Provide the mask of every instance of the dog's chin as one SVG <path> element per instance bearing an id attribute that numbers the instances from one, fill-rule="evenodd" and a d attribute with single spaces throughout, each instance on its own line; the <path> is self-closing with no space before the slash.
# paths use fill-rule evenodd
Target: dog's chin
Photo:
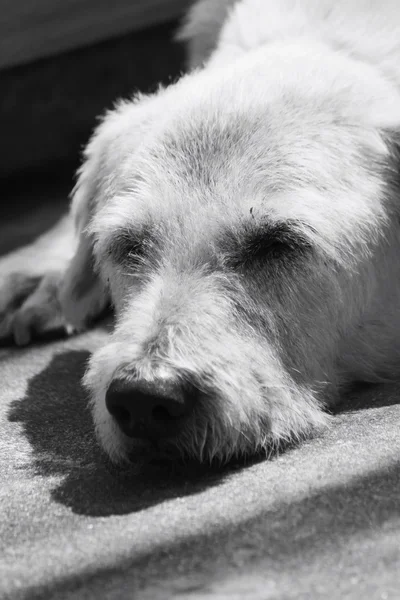
<path id="1" fill-rule="evenodd" d="M 221 466 L 243 457 L 248 457 L 262 451 L 267 455 L 271 450 L 270 437 L 262 431 L 259 422 L 257 428 L 258 436 L 254 436 L 254 432 L 238 420 L 237 426 L 231 427 L 214 413 L 212 421 L 206 419 L 197 414 L 197 428 L 193 421 L 185 427 L 182 432 L 174 436 L 150 440 L 140 438 L 130 437 L 121 431 L 113 418 L 107 411 L 104 402 L 92 404 L 92 410 L 98 442 L 110 461 L 118 468 L 135 468 L 139 470 L 148 465 L 158 463 L 192 464 L 203 465 L 217 465 Z"/>
<path id="2" fill-rule="evenodd" d="M 182 462 L 186 458 L 179 446 L 179 441 L 174 438 L 157 441 L 129 437 L 122 433 L 112 418 L 106 418 L 96 423 L 96 436 L 101 447 L 108 458 L 114 466 L 124 469 L 129 468 L 140 470 L 148 464 Z"/>
<path id="3" fill-rule="evenodd" d="M 192 464 L 199 466 L 205 462 L 209 465 L 211 461 L 206 461 L 193 446 L 188 448 L 181 437 L 165 438 L 158 440 L 150 440 L 128 437 L 119 430 L 112 418 L 97 423 L 96 428 L 97 439 L 103 451 L 113 466 L 119 470 L 128 470 L 140 472 L 153 466 L 163 466 L 167 467 Z"/>
<path id="4" fill-rule="evenodd" d="M 132 447 L 128 455 L 129 463 L 134 467 L 141 468 L 157 466 L 163 466 L 170 467 L 173 465 L 183 464 L 187 462 L 192 462 L 193 458 L 189 460 L 189 457 L 182 453 L 175 444 L 173 440 L 169 440 L 165 442 L 146 441 L 133 439 L 132 442 Z"/>
<path id="5" fill-rule="evenodd" d="M 205 453 L 193 446 L 188 447 L 180 437 L 149 441 L 137 438 L 129 438 L 121 433 L 111 441 L 108 436 L 106 444 L 98 432 L 98 440 L 103 450 L 114 469 L 120 472 L 124 471 L 138 474 L 156 468 L 174 472 L 186 469 L 201 471 L 206 468 L 220 468 L 237 461 L 247 460 L 251 457 L 257 455 L 261 452 L 264 456 L 270 453 L 266 448 L 250 449 L 239 447 L 234 451 L 227 447 L 226 452 L 221 448 L 218 454 Z"/>

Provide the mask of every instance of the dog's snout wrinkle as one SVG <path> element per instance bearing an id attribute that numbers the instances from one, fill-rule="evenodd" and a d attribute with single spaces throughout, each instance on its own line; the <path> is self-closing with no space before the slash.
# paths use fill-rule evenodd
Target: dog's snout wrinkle
<path id="1" fill-rule="evenodd" d="M 157 439 L 176 436 L 183 426 L 187 418 L 192 412 L 195 394 L 192 388 L 182 386 L 174 381 L 163 378 L 156 380 L 142 380 L 130 381 L 119 379 L 112 381 L 106 393 L 106 405 L 109 412 L 113 416 L 121 430 L 130 437 L 149 439 Z"/>

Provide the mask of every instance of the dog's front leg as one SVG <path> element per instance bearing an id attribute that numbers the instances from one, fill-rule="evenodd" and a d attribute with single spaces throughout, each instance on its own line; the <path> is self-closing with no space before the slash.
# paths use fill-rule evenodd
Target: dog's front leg
<path id="1" fill-rule="evenodd" d="M 12 341 L 19 345 L 25 345 L 31 342 L 33 336 L 39 336 L 45 332 L 63 327 L 69 330 L 84 328 L 103 311 L 107 303 L 106 292 L 94 272 L 91 248 L 83 234 L 76 236 L 73 216 L 70 214 L 60 219 L 56 225 L 31 244 L 12 252 L 0 259 L 0 339 Z"/>
<path id="2" fill-rule="evenodd" d="M 74 231 L 72 219 L 69 215 L 61 218 L 53 228 L 41 236 L 31 244 L 12 252 L 0 259 L 0 338 L 14 340 L 17 345 L 24 345 L 30 342 L 33 332 L 40 333 L 49 329 L 56 328 L 64 324 L 58 294 L 64 274 L 74 251 Z"/>

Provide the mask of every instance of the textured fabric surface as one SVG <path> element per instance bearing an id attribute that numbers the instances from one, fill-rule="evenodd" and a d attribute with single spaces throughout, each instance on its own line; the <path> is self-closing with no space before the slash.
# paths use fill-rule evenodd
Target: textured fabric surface
<path id="1" fill-rule="evenodd" d="M 21 598 L 94 599 L 234 598 L 238 599 L 396 599 L 400 597 L 400 387 L 366 388 L 352 395 L 337 413 L 330 431 L 269 461 L 233 466 L 221 471 L 193 468 L 171 471 L 158 464 L 140 475 L 111 468 L 96 444 L 86 398 L 80 382 L 89 353 L 102 343 L 107 332 L 100 326 L 94 331 L 65 340 L 54 340 L 25 349 L 0 348 L 0 598 L 16 600 Z M 37 221 L 13 215 L 13 244 L 38 231 Z M 37 209 L 44 223 L 53 219 L 54 205 Z M 10 221 L 4 216 L 0 237 L 4 237 Z"/>

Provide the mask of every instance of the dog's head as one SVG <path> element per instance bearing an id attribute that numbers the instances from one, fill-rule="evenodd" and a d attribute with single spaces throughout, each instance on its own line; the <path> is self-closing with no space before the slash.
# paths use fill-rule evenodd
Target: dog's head
<path id="1" fill-rule="evenodd" d="M 369 309 L 384 274 L 377 269 L 377 259 L 389 244 L 392 203 L 387 198 L 390 151 L 382 132 L 400 124 L 400 102 L 396 91 L 371 68 L 318 47 L 286 46 L 258 51 L 224 70 L 211 69 L 191 74 L 144 104 L 146 115 L 141 118 L 141 104 L 122 106 L 104 122 L 110 140 L 100 153 L 103 172 L 96 171 L 96 196 L 87 235 L 94 243 L 94 258 L 104 286 L 108 287 L 116 313 L 116 327 L 108 344 L 93 355 L 85 381 L 92 394 L 94 420 L 102 444 L 113 459 L 121 459 L 133 450 L 155 448 L 166 454 L 178 452 L 204 460 L 254 452 L 306 434 L 323 423 L 320 394 L 335 395 L 343 375 L 340 355 Z"/>

